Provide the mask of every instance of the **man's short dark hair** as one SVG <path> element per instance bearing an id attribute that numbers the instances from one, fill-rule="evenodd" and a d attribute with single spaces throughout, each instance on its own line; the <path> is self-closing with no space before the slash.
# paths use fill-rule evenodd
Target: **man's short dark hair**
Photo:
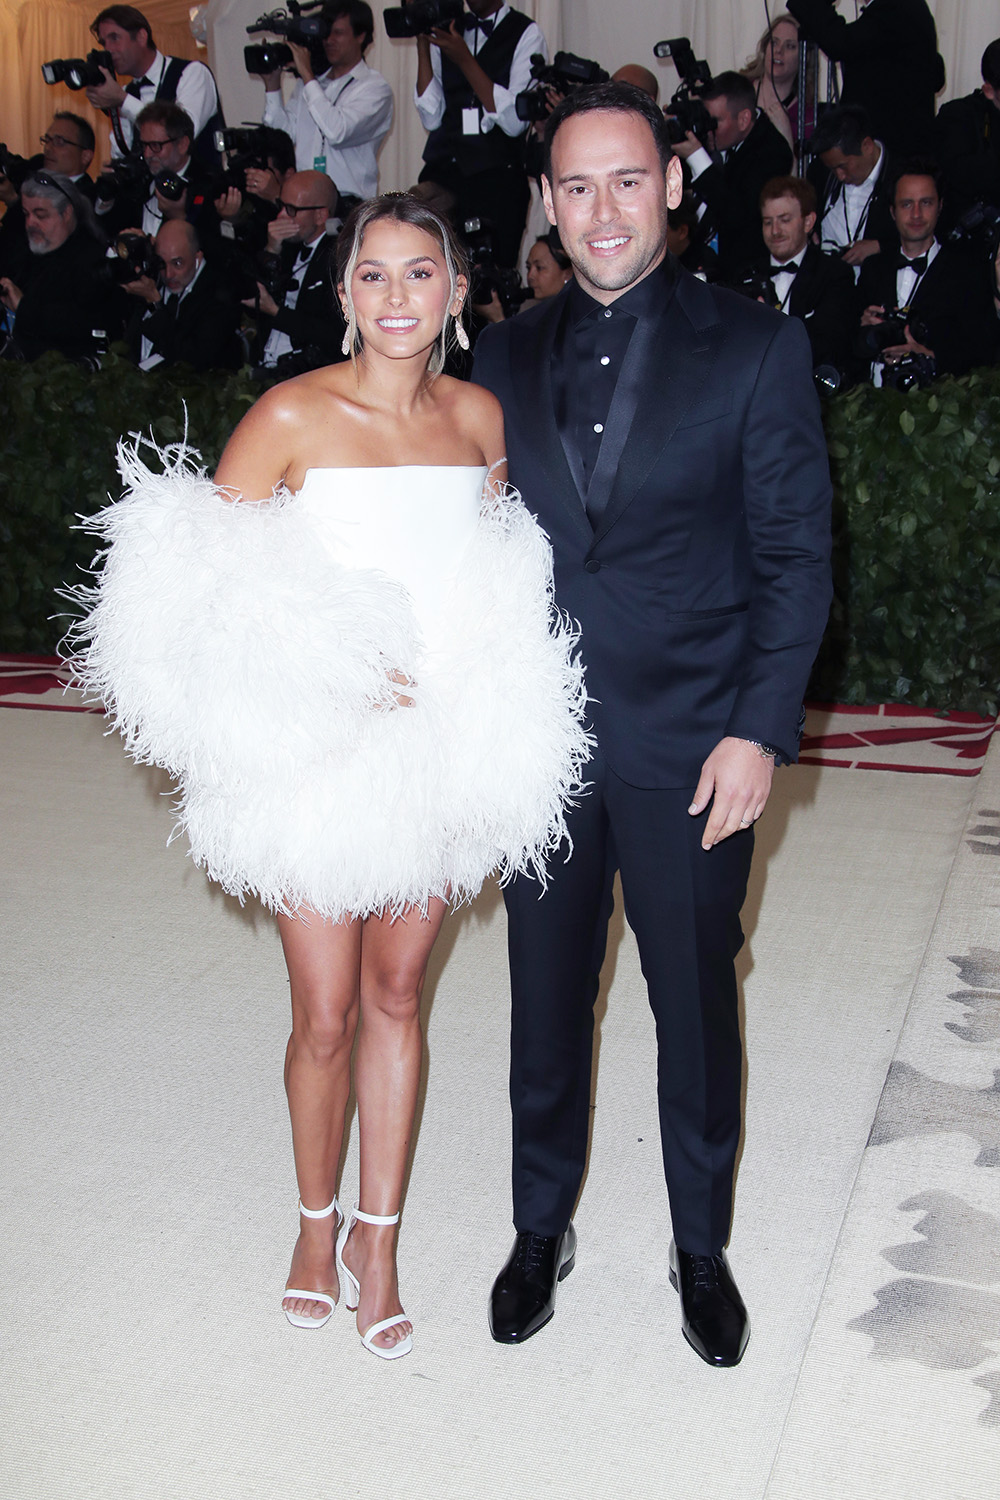
<path id="1" fill-rule="evenodd" d="M 757 99 L 755 83 L 735 71 L 725 71 L 714 77 L 707 86 L 702 95 L 704 102 L 725 99 L 729 113 L 734 116 L 747 109 L 755 111 Z"/>
<path id="2" fill-rule="evenodd" d="M 762 213 L 767 203 L 782 197 L 793 197 L 798 203 L 804 218 L 811 214 L 817 214 L 818 205 L 816 192 L 809 180 L 791 175 L 770 179 L 765 185 L 760 194 L 760 206 Z"/>
<path id="3" fill-rule="evenodd" d="M 891 190 L 891 201 L 894 202 L 899 184 L 902 178 L 912 176 L 925 177 L 933 179 L 939 200 L 943 198 L 943 174 L 938 164 L 934 159 L 926 157 L 914 157 L 903 162 L 894 173 Z"/>
<path id="4" fill-rule="evenodd" d="M 52 118 L 56 121 L 65 121 L 71 123 L 76 132 L 77 138 L 75 144 L 81 149 L 93 151 L 96 146 L 96 139 L 94 131 L 90 124 L 84 117 L 69 111 L 57 111 Z"/>
<path id="5" fill-rule="evenodd" d="M 287 132 L 273 127 L 261 126 L 260 131 L 262 152 L 266 160 L 281 177 L 296 168 L 295 146 Z"/>
<path id="6" fill-rule="evenodd" d="M 366 51 L 373 41 L 374 31 L 374 19 L 370 5 L 364 0 L 327 0 L 322 12 L 324 20 L 333 22 L 343 17 L 347 19 L 356 38 L 362 38 L 362 52 Z"/>
<path id="7" fill-rule="evenodd" d="M 171 139 L 178 139 L 186 136 L 191 143 L 195 140 L 195 131 L 193 121 L 186 111 L 173 101 L 155 100 L 143 107 L 136 118 L 136 133 L 146 124 L 156 124 L 162 126 Z"/>
<path id="8" fill-rule="evenodd" d="M 995 89 L 1000 89 L 1000 37 L 987 46 L 982 56 L 981 69 L 983 81 Z"/>
<path id="9" fill-rule="evenodd" d="M 664 115 L 650 97 L 640 89 L 631 84 L 608 81 L 574 90 L 556 106 L 547 120 L 543 144 L 544 153 L 543 174 L 552 182 L 552 147 L 554 138 L 561 125 L 571 116 L 591 112 L 608 112 L 640 115 L 651 129 L 661 165 L 665 172 L 674 153 Z"/>
<path id="10" fill-rule="evenodd" d="M 110 22 L 124 30 L 134 39 L 140 29 L 146 29 L 149 47 L 156 48 L 149 21 L 140 10 L 132 6 L 115 4 L 104 8 L 95 18 L 90 28 L 95 37 L 99 37 L 99 26 L 105 22 Z"/>
<path id="11" fill-rule="evenodd" d="M 815 155 L 821 155 L 832 149 L 839 149 L 845 157 L 861 155 L 864 139 L 873 139 L 871 123 L 867 111 L 861 106 L 848 104 L 831 109 L 822 115 L 810 142 L 810 150 Z"/>

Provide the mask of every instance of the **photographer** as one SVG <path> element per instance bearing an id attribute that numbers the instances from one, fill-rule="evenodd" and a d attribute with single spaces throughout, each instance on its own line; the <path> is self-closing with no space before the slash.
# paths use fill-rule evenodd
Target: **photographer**
<path id="1" fill-rule="evenodd" d="M 459 22 L 417 36 L 418 74 L 414 99 L 420 119 L 428 133 L 419 183 L 431 194 L 445 192 L 454 200 L 453 217 L 457 225 L 476 217 L 491 224 L 496 264 L 509 268 L 516 266 L 528 211 L 529 189 L 523 154 L 525 123 L 516 116 L 515 97 L 530 85 L 532 55 L 548 58 L 547 42 L 536 23 L 499 0 L 467 0 L 468 11 Z"/>
<path id="2" fill-rule="evenodd" d="M 866 112 L 858 106 L 843 106 L 827 112 L 821 119 L 810 144 L 815 157 L 827 171 L 819 196 L 820 240 L 822 250 L 837 254 L 859 275 L 863 261 L 884 251 L 895 251 L 899 242 L 892 210 L 893 171 L 883 144 L 874 139 Z"/>
<path id="3" fill-rule="evenodd" d="M 219 218 L 214 206 L 215 182 L 211 171 L 192 157 L 193 123 L 177 104 L 157 101 L 145 106 L 136 118 L 137 150 L 145 169 L 134 183 L 131 179 L 110 201 L 103 197 L 105 177 L 98 181 L 98 213 L 111 237 L 128 227 L 138 227 L 152 239 L 165 220 L 186 219 L 193 224 L 210 259 L 219 251 Z M 133 158 L 126 158 L 117 170 L 133 163 Z"/>
<path id="4" fill-rule="evenodd" d="M 265 247 L 269 227 L 278 212 L 277 205 L 284 183 L 295 171 L 295 153 L 293 143 L 285 131 L 263 126 L 246 131 L 226 132 L 229 136 L 245 134 L 251 143 L 229 157 L 226 176 L 242 178 L 241 187 L 230 183 L 215 200 L 215 209 L 220 218 L 220 233 L 224 249 L 227 241 L 229 249 L 257 254 Z"/>
<path id="5" fill-rule="evenodd" d="M 292 174 L 283 185 L 277 217 L 271 222 L 266 248 L 258 259 L 259 276 L 256 297 L 244 299 L 244 305 L 259 322 L 254 358 L 262 370 L 286 378 L 348 357 L 341 348 L 347 328 L 335 287 L 334 262 L 335 238 L 326 232 L 327 221 L 336 213 L 338 195 L 330 178 L 317 170 Z"/>
<path id="6" fill-rule="evenodd" d="M 903 167 L 894 185 L 892 211 L 899 235 L 900 254 L 882 254 L 869 258 L 862 267 L 857 293 L 862 308 L 860 349 L 875 360 L 872 379 L 874 384 L 894 383 L 894 366 L 914 367 L 922 383 L 941 374 L 962 375 L 974 367 L 992 363 L 996 355 L 997 325 L 992 306 L 989 264 L 935 238 L 941 207 L 940 180 L 933 164 L 914 160 Z"/>
<path id="7" fill-rule="evenodd" d="M 55 114 L 49 127 L 40 139 L 44 151 L 29 163 L 20 159 L 20 174 L 38 169 L 67 178 L 87 202 L 95 202 L 95 182 L 86 172 L 93 159 L 96 141 L 93 130 L 85 118 L 68 111 L 60 111 Z M 18 185 L 0 168 L 0 201 L 7 205 L 0 227 L 0 274 L 10 275 L 16 283 L 29 261 L 30 255 Z M 15 171 L 8 156 L 7 164 Z"/>
<path id="8" fill-rule="evenodd" d="M 764 254 L 759 205 L 761 190 L 771 178 L 791 173 L 793 161 L 792 148 L 757 104 L 754 84 L 736 72 L 724 72 L 713 79 L 700 96 L 716 127 L 709 143 L 717 154 L 716 158 L 691 130 L 673 149 L 686 162 L 695 196 L 704 205 L 710 222 L 717 232 L 720 269 L 723 275 L 733 275 L 740 267 Z"/>
<path id="9" fill-rule="evenodd" d="M 327 69 L 317 78 L 311 49 L 288 38 L 299 80 L 287 105 L 282 100 L 280 71 L 264 75 L 266 94 L 263 123 L 287 132 L 295 144 L 297 170 L 321 170 L 331 178 L 339 193 L 364 200 L 377 194 L 377 152 L 393 121 L 393 94 L 383 75 L 368 66 L 363 55 L 373 40 L 374 21 L 370 6 L 363 0 L 332 0 L 321 13 L 330 28 L 322 44 Z"/>
<path id="10" fill-rule="evenodd" d="M 932 149 L 936 95 L 945 85 L 945 67 L 937 49 L 936 25 L 925 0 L 869 0 L 857 20 L 849 22 L 835 11 L 835 0 L 787 0 L 787 8 L 800 24 L 804 38 L 817 44 L 828 57 L 841 63 L 842 80 L 841 103 L 858 105 L 867 111 L 875 133 L 893 153 L 904 154 Z"/>
<path id="11" fill-rule="evenodd" d="M 158 365 L 187 364 L 197 370 L 237 368 L 242 361 L 242 351 L 236 332 L 240 315 L 239 305 L 214 270 L 206 265 L 194 227 L 182 219 L 164 222 L 151 249 L 159 263 L 159 276 L 145 274 L 122 287 L 137 303 L 125 331 L 131 357 L 145 371 Z"/>
<path id="12" fill-rule="evenodd" d="M 981 61 L 982 87 L 970 95 L 943 105 L 936 119 L 936 154 L 944 169 L 950 222 L 954 223 L 981 203 L 1000 210 L 1000 38 L 986 48 Z"/>
<path id="13" fill-rule="evenodd" d="M 192 145 L 195 155 L 209 166 L 218 166 L 220 160 L 214 146 L 214 133 L 225 126 L 214 76 L 204 63 L 162 55 L 156 48 L 148 20 L 137 8 L 125 5 L 112 5 L 100 11 L 91 26 L 91 31 L 113 60 L 115 74 L 130 76 L 131 81 L 124 89 L 106 69 L 104 83 L 86 90 L 90 104 L 107 112 L 112 118 L 112 156 L 124 155 L 135 148 L 139 115 L 144 106 L 156 101 L 175 102 L 186 112 L 193 125 Z"/>
<path id="14" fill-rule="evenodd" d="M 104 244 L 98 233 L 90 206 L 68 179 L 39 170 L 25 180 L 20 193 L 31 260 L 25 265 L 21 285 L 6 276 L 0 279 L 0 301 L 15 317 L 13 338 L 4 351 L 4 358 L 32 360 L 52 350 L 76 360 L 93 358 L 101 352 L 103 342 L 120 336 L 125 314 L 125 297 L 109 280 L 105 272 Z"/>

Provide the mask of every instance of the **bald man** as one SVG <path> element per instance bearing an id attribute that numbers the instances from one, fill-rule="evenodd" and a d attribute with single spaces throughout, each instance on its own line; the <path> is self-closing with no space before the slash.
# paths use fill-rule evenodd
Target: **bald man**
<path id="1" fill-rule="evenodd" d="M 160 365 L 187 364 L 198 370 L 239 367 L 243 352 L 236 333 L 239 320 L 239 305 L 215 269 L 207 267 L 195 227 L 186 220 L 166 220 L 152 242 L 161 267 L 158 278 L 143 276 L 124 288 L 138 303 L 125 334 L 134 360 L 146 371 Z"/>
<path id="2" fill-rule="evenodd" d="M 655 75 L 647 68 L 638 64 L 625 64 L 613 74 L 613 81 L 627 83 L 639 88 L 651 98 L 654 103 L 658 103 L 659 95 L 659 82 Z"/>
<path id="3" fill-rule="evenodd" d="M 345 359 L 341 347 L 346 328 L 334 285 L 333 265 L 335 237 L 327 232 L 337 208 L 337 191 L 329 176 L 314 170 L 291 174 L 284 182 L 278 202 L 278 214 L 269 227 L 267 246 L 258 258 L 259 277 L 256 297 L 244 299 L 244 305 L 259 324 L 255 359 L 262 372 L 284 378 Z"/>

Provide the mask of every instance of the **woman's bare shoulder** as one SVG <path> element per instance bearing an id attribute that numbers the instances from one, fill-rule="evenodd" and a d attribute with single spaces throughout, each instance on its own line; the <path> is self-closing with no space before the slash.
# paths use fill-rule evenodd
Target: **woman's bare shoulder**
<path id="1" fill-rule="evenodd" d="M 455 409 L 463 418 L 467 416 L 473 422 L 484 421 L 492 425 L 503 420 L 503 414 L 501 405 L 497 398 L 483 386 L 446 376 L 442 376 L 438 378 L 442 384 L 448 382 L 444 393 Z"/>

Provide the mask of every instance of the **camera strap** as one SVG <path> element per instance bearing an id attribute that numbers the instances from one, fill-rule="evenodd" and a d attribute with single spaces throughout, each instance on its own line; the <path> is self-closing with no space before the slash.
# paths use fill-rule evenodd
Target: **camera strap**
<path id="1" fill-rule="evenodd" d="M 108 111 L 112 132 L 116 142 L 123 156 L 128 156 L 131 151 L 131 144 L 125 140 L 121 122 L 121 114 L 119 108 L 112 108 Z"/>

